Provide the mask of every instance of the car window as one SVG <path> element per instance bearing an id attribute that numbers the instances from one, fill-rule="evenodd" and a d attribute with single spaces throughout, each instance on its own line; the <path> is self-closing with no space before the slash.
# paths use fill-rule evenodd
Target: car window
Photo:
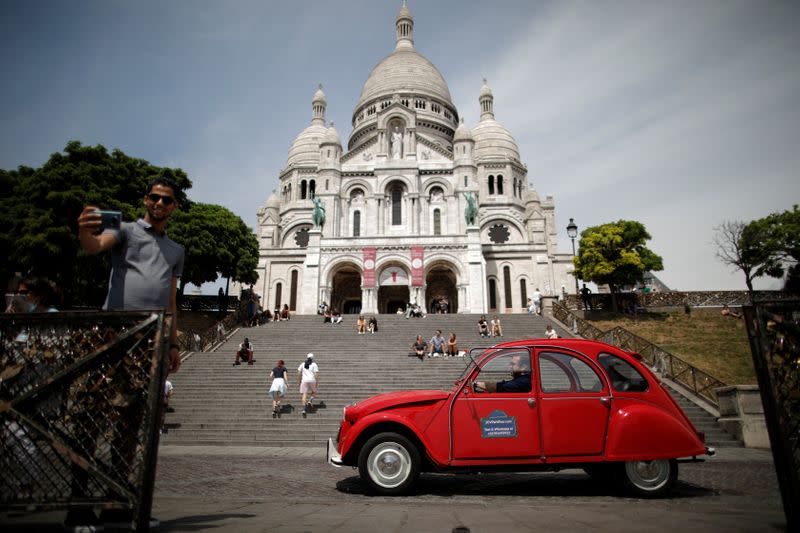
<path id="1" fill-rule="evenodd" d="M 569 392 L 599 392 L 603 390 L 603 384 L 601 379 L 598 375 L 589 365 L 579 358 L 568 354 L 553 352 L 540 352 L 539 357 L 539 372 L 542 391 L 546 393 Z"/>
<path id="2" fill-rule="evenodd" d="M 511 350 L 505 350 L 499 355 L 487 361 L 481 368 L 476 380 L 495 383 L 502 381 L 509 380 L 513 378 L 511 369 L 514 358 L 523 358 L 525 362 L 525 366 L 529 369 L 531 368 L 530 359 L 530 352 L 526 349 L 513 349 Z"/>
<path id="3" fill-rule="evenodd" d="M 629 363 L 620 357 L 606 353 L 601 353 L 598 358 L 601 365 L 607 372 L 611 382 L 613 390 L 623 392 L 642 392 L 648 390 L 648 382 L 640 372 Z"/>

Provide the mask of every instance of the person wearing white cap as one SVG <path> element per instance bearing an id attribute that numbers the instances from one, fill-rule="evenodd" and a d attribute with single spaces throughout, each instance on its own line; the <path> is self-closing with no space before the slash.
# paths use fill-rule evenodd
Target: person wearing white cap
<path id="1" fill-rule="evenodd" d="M 303 419 L 307 416 L 307 412 L 313 407 L 313 401 L 318 388 L 319 376 L 318 366 L 314 361 L 314 353 L 308 353 L 307 358 L 298 368 L 298 382 L 300 386 L 300 392 L 302 396 L 303 409 L 302 414 Z"/>

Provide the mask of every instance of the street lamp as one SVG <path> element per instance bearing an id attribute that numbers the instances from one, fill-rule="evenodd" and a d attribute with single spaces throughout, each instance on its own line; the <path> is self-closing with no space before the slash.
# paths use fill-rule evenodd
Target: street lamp
<path id="1" fill-rule="evenodd" d="M 574 223 L 574 219 L 570 217 L 568 226 L 566 227 L 568 235 L 571 240 L 572 244 L 572 249 L 573 257 L 575 257 L 575 239 L 578 234 L 578 226 Z M 577 273 L 574 272 L 576 292 L 575 293 L 577 298 L 579 293 L 578 280 Z"/>

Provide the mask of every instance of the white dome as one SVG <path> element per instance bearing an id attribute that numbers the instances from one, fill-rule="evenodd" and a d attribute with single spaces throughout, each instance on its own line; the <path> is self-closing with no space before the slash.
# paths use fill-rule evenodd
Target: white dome
<path id="1" fill-rule="evenodd" d="M 297 137 L 294 141 L 289 151 L 287 159 L 287 166 L 296 165 L 312 165 L 316 166 L 319 162 L 319 153 L 320 145 L 328 129 L 322 124 L 315 120 L 302 132 Z"/>
<path id="2" fill-rule="evenodd" d="M 333 144 L 341 146 L 340 138 L 336 129 L 335 128 L 332 122 L 330 126 L 326 131 L 325 135 L 322 142 L 324 144 Z"/>
<path id="3" fill-rule="evenodd" d="M 460 121 L 459 125 L 455 131 L 453 140 L 454 142 L 463 141 L 472 141 L 473 139 L 472 134 L 470 130 L 466 125 L 463 116 Z"/>
<path id="4" fill-rule="evenodd" d="M 417 52 L 413 48 L 396 50 L 384 59 L 374 68 L 363 86 L 356 109 L 360 108 L 365 103 L 380 96 L 391 96 L 396 93 L 412 93 L 436 98 L 452 106 L 451 96 L 447 84 L 438 69 L 426 58 Z"/>
<path id="5" fill-rule="evenodd" d="M 474 157 L 476 161 L 492 159 L 511 159 L 516 161 L 520 161 L 519 149 L 514 139 L 508 130 L 493 118 L 484 118 L 473 128 L 472 133 L 475 142 Z"/>
<path id="6" fill-rule="evenodd" d="M 278 209 L 280 206 L 280 200 L 277 194 L 273 191 L 271 195 L 267 199 L 265 206 L 268 209 Z"/>

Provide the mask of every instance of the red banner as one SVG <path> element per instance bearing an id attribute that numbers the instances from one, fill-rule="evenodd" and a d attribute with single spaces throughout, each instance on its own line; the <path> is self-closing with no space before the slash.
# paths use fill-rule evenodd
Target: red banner
<path id="1" fill-rule="evenodd" d="M 424 285 L 424 271 L 423 267 L 424 257 L 424 246 L 411 246 L 411 253 L 412 275 L 412 286 L 419 287 Z"/>
<path id="2" fill-rule="evenodd" d="M 375 287 L 375 271 L 376 251 L 376 247 L 365 247 L 363 250 L 363 286 L 368 288 Z"/>

